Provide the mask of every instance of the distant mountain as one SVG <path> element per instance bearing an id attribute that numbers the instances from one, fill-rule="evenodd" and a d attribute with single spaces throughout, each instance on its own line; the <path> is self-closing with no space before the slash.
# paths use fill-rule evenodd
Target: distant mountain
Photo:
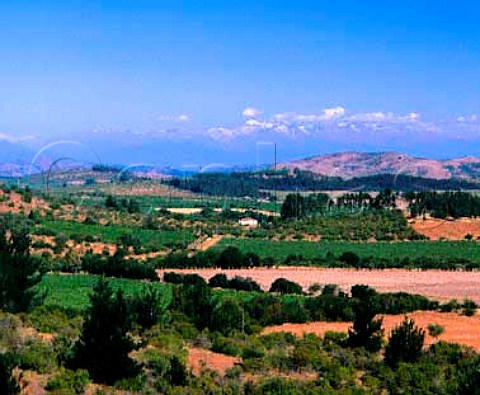
<path id="1" fill-rule="evenodd" d="M 0 176 L 7 177 L 17 177 L 23 175 L 28 171 L 33 154 L 30 149 L 22 144 L 0 139 Z"/>
<path id="2" fill-rule="evenodd" d="M 356 177 L 363 177 L 381 174 L 399 174 L 434 179 L 444 179 L 455 178 L 469 180 L 480 180 L 480 158 L 474 157 L 466 157 L 449 160 L 439 160 L 415 157 L 397 152 L 362 153 L 358 152 L 345 152 L 333 154 L 316 156 L 304 159 L 281 163 L 277 165 L 277 169 L 287 169 L 291 171 L 295 169 L 303 170 L 318 174 L 348 179 Z"/>

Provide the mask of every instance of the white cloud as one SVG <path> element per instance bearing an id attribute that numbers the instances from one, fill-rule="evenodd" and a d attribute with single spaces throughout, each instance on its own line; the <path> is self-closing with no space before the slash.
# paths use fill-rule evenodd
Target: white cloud
<path id="1" fill-rule="evenodd" d="M 35 139 L 36 137 L 32 135 L 24 136 L 13 136 L 13 135 L 2 132 L 0 132 L 0 140 L 2 140 L 13 143 L 20 143 L 30 141 Z"/>
<path id="2" fill-rule="evenodd" d="M 460 123 L 472 123 L 477 121 L 478 120 L 479 120 L 478 116 L 475 114 L 471 114 L 473 115 L 460 116 L 457 118 L 457 122 Z"/>
<path id="3" fill-rule="evenodd" d="M 328 108 L 323 111 L 324 115 L 327 119 L 329 119 L 345 115 L 346 111 L 345 108 L 341 107 L 342 106 L 338 106 L 333 108 Z"/>
<path id="4" fill-rule="evenodd" d="M 163 115 L 158 117 L 158 121 L 163 122 L 178 123 L 182 123 L 191 121 L 191 117 L 187 114 L 183 113 L 182 114 L 176 115 Z"/>
<path id="5" fill-rule="evenodd" d="M 267 119 L 258 119 L 261 112 L 254 108 L 246 108 L 243 113 L 246 119 L 242 124 L 235 127 L 210 129 L 208 134 L 214 138 L 230 140 L 240 136 L 248 136 L 268 132 L 291 136 L 307 135 L 312 136 L 333 132 L 345 132 L 349 131 L 358 133 L 367 132 L 383 133 L 394 132 L 413 132 L 422 130 L 426 131 L 435 130 L 434 125 L 421 122 L 419 113 L 415 112 L 404 114 L 397 114 L 390 112 L 371 112 L 348 114 L 344 107 L 338 106 L 324 109 L 320 112 L 307 114 L 291 112 L 275 114 Z"/>
<path id="6" fill-rule="evenodd" d="M 188 114 L 180 114 L 177 119 L 178 119 L 179 122 L 188 122 L 192 119 L 191 118 Z"/>
<path id="7" fill-rule="evenodd" d="M 248 107 L 243 110 L 242 115 L 246 118 L 255 118 L 260 116 L 263 112 L 260 110 L 253 107 Z"/>

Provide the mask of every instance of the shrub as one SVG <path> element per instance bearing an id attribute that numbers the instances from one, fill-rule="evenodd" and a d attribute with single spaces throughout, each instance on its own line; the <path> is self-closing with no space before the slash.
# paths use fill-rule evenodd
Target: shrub
<path id="1" fill-rule="evenodd" d="M 238 248 L 234 247 L 227 247 L 220 255 L 217 261 L 217 266 L 223 269 L 238 269 L 243 267 L 245 263 L 244 255 Z"/>
<path id="2" fill-rule="evenodd" d="M 406 318 L 401 324 L 393 329 L 385 350 L 385 361 L 390 367 L 395 368 L 400 362 L 415 363 L 421 356 L 425 338 L 425 331 L 417 327 L 414 321 Z"/>
<path id="3" fill-rule="evenodd" d="M 63 395 L 77 394 L 79 395 L 84 393 L 85 387 L 88 384 L 89 380 L 88 372 L 84 370 L 79 370 L 75 371 L 69 370 L 64 370 L 50 378 L 47 384 L 46 389 L 56 395 L 65 394 Z"/>
<path id="4" fill-rule="evenodd" d="M 224 300 L 214 307 L 212 313 L 210 329 L 214 331 L 217 331 L 225 335 L 229 334 L 232 330 L 239 330 L 243 329 L 245 318 L 243 309 L 236 300 L 228 298 Z"/>
<path id="5" fill-rule="evenodd" d="M 270 292 L 274 292 L 282 294 L 297 294 L 302 295 L 303 293 L 302 287 L 298 284 L 294 282 L 288 280 L 284 278 L 278 278 L 273 282 L 269 291 Z"/>
<path id="6" fill-rule="evenodd" d="M 227 288 L 229 283 L 226 275 L 222 273 L 218 273 L 209 280 L 209 286 L 213 288 Z"/>
<path id="7" fill-rule="evenodd" d="M 352 252 L 347 251 L 347 252 L 342 253 L 339 258 L 340 261 L 346 265 L 352 267 L 358 267 L 360 262 L 360 257 L 356 254 Z"/>
<path id="8" fill-rule="evenodd" d="M 33 370 L 43 373 L 51 372 L 57 366 L 57 357 L 53 345 L 49 342 L 45 342 L 35 339 L 30 339 L 23 345 L 22 345 L 18 353 L 18 359 L 19 365 L 22 369 Z"/>
<path id="9" fill-rule="evenodd" d="M 473 316 L 475 313 L 478 306 L 477 305 L 475 302 L 469 299 L 465 299 L 465 300 L 462 306 L 462 314 L 466 316 Z"/>
<path id="10" fill-rule="evenodd" d="M 428 327 L 428 332 L 431 337 L 434 337 L 438 339 L 439 336 L 444 333 L 444 329 L 445 330 L 443 326 L 436 324 L 429 324 Z"/>
<path id="11" fill-rule="evenodd" d="M 163 281 L 167 283 L 178 284 L 182 284 L 183 282 L 183 276 L 180 274 L 173 272 L 165 272 L 163 275 Z"/>
<path id="12" fill-rule="evenodd" d="M 348 345 L 351 347 L 362 347 L 371 352 L 377 352 L 380 350 L 382 343 L 383 332 L 381 319 L 375 319 L 376 309 L 374 305 L 369 301 L 362 301 L 355 305 L 353 327 L 349 330 Z"/>
<path id="13" fill-rule="evenodd" d="M 234 278 L 228 281 L 227 287 L 231 289 L 240 290 L 238 291 L 255 292 L 262 292 L 262 290 L 259 284 L 253 280 L 249 278 L 244 278 L 239 276 L 235 276 Z"/>

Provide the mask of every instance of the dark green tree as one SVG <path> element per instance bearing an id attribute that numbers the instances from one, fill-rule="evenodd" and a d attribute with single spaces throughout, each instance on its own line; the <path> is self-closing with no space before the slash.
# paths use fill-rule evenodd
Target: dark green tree
<path id="1" fill-rule="evenodd" d="M 108 195 L 106 198 L 105 203 L 105 207 L 107 208 L 111 208 L 115 209 L 118 208 L 118 204 L 116 200 L 112 195 Z"/>
<path id="2" fill-rule="evenodd" d="M 242 308 L 236 300 L 228 298 L 216 305 L 212 312 L 212 315 L 210 329 L 214 331 L 218 331 L 227 336 L 232 330 L 241 330 L 244 322 L 244 312 Z"/>
<path id="3" fill-rule="evenodd" d="M 249 268 L 256 267 L 260 266 L 260 259 L 258 255 L 254 253 L 250 252 L 249 252 L 245 254 L 244 259 L 244 265 L 242 266 Z"/>
<path id="4" fill-rule="evenodd" d="M 377 352 L 381 349 L 383 333 L 382 324 L 383 319 L 375 319 L 378 308 L 371 300 L 361 300 L 354 307 L 354 317 L 353 326 L 348 333 L 348 345 L 351 347 L 362 347 L 371 352 Z"/>
<path id="5" fill-rule="evenodd" d="M 28 229 L 21 224 L 16 224 L 5 218 L 0 219 L 0 308 L 10 312 L 14 312 L 26 311 L 31 307 L 33 299 L 35 295 L 31 288 L 40 281 L 42 276 L 41 269 L 41 262 L 38 258 L 30 256 L 30 251 L 31 241 Z"/>
<path id="6" fill-rule="evenodd" d="M 209 326 L 212 309 L 212 293 L 210 288 L 203 280 L 203 283 L 188 284 L 174 288 L 172 306 L 172 308 L 181 312 L 191 319 L 196 326 L 201 330 Z"/>
<path id="7" fill-rule="evenodd" d="M 227 276 L 223 273 L 219 273 L 210 278 L 209 282 L 209 286 L 213 288 L 227 288 L 229 284 L 229 282 Z"/>
<path id="8" fill-rule="evenodd" d="M 91 378 L 98 383 L 112 384 L 121 379 L 134 376 L 139 372 L 139 367 L 128 355 L 136 347 L 128 334 L 132 326 L 132 321 L 127 304 L 120 289 L 115 294 L 108 282 L 102 279 L 96 285 L 93 293 L 90 297 L 90 305 L 88 309 L 80 338 L 75 348 L 73 366 L 88 370 Z"/>
<path id="9" fill-rule="evenodd" d="M 151 284 L 145 286 L 143 292 L 139 295 L 134 297 L 130 302 L 131 310 L 136 322 L 143 328 L 147 329 L 158 323 L 164 315 L 166 308 L 161 292 Z"/>
<path id="10" fill-rule="evenodd" d="M 476 356 L 476 357 L 463 360 L 460 364 L 458 371 L 459 371 L 458 387 L 455 393 L 457 395 L 462 395 L 466 394 L 473 395 L 480 395 L 480 357 Z"/>
<path id="11" fill-rule="evenodd" d="M 0 354 L 0 393 L 6 395 L 15 395 L 20 394 L 20 388 L 17 381 L 13 376 L 12 373 L 14 366 L 14 359 L 11 354 L 5 353 L 7 354 Z"/>
<path id="12" fill-rule="evenodd" d="M 223 250 L 219 257 L 217 261 L 217 266 L 223 269 L 238 269 L 243 267 L 244 263 L 244 256 L 242 252 L 238 248 L 230 246 Z"/>
<path id="13" fill-rule="evenodd" d="M 302 287 L 298 284 L 294 282 L 288 280 L 284 278 L 277 278 L 272 284 L 270 288 L 269 292 L 284 294 L 297 294 L 302 295 L 303 293 Z"/>
<path id="14" fill-rule="evenodd" d="M 177 356 L 174 355 L 170 357 L 170 361 L 169 367 L 167 373 L 167 379 L 170 385 L 175 386 L 185 386 L 187 383 L 188 374 L 184 364 L 180 360 Z"/>
<path id="15" fill-rule="evenodd" d="M 305 200 L 303 196 L 297 193 L 295 194 L 288 194 L 285 199 L 281 207 L 281 219 L 302 219 L 305 215 Z"/>
<path id="16" fill-rule="evenodd" d="M 385 350 L 385 361 L 390 367 L 395 368 L 400 362 L 415 363 L 421 356 L 425 338 L 425 331 L 417 327 L 414 321 L 405 318 L 403 322 L 392 330 L 388 343 Z"/>

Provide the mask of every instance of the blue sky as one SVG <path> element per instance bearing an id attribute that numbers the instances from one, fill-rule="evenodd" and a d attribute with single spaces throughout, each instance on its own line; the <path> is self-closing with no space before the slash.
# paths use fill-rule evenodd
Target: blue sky
<path id="1" fill-rule="evenodd" d="M 3 0 L 0 5 L 1 24 L 0 31 L 0 136 L 12 141 L 32 138 L 42 142 L 69 135 L 96 141 L 93 137 L 104 131 L 135 136 L 184 134 L 191 139 L 206 135 L 224 141 L 246 135 L 260 139 L 266 131 L 269 138 L 287 131 L 297 135 L 305 126 L 315 135 L 348 128 L 364 135 L 337 134 L 324 150 L 341 150 L 343 141 L 346 148 L 371 149 L 380 148 L 409 150 L 413 153 L 443 156 L 480 153 L 471 145 L 480 130 L 480 31 L 478 24 L 480 5 L 478 1 L 304 1 L 192 1 L 41 1 Z M 421 153 L 416 147 L 402 146 L 403 137 L 391 139 L 388 134 L 406 129 L 425 141 L 438 142 L 440 135 L 444 144 Z M 340 107 L 343 112 L 334 114 L 335 124 L 319 118 Z M 278 115 L 296 119 L 277 127 Z M 381 123 L 387 137 L 372 133 Z M 466 142 L 457 146 L 449 144 L 452 138 Z"/>

